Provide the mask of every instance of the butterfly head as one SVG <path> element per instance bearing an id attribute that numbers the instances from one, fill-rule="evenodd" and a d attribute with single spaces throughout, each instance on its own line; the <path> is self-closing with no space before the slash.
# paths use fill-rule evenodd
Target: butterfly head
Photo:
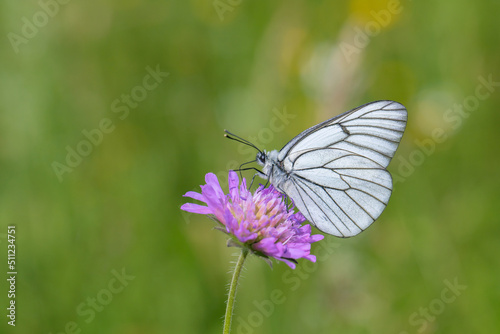
<path id="1" fill-rule="evenodd" d="M 267 158 L 267 153 L 264 149 L 264 151 L 259 151 L 256 156 L 256 161 L 259 165 L 264 166 L 266 162 Z"/>
<path id="2" fill-rule="evenodd" d="M 273 166 L 278 165 L 277 158 L 278 160 L 278 151 L 275 150 L 268 152 L 264 150 L 261 152 L 257 153 L 256 160 L 256 161 L 259 165 L 263 167 L 262 172 L 263 176 L 269 177 L 273 169 Z"/>

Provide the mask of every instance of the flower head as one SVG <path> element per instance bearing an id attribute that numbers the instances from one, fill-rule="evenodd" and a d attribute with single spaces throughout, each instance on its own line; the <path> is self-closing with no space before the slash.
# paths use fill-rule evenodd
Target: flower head
<path id="1" fill-rule="evenodd" d="M 224 226 L 223 231 L 232 237 L 235 242 L 243 247 L 249 248 L 252 252 L 265 258 L 271 257 L 284 262 L 294 270 L 296 259 L 303 258 L 316 262 L 316 257 L 310 254 L 311 244 L 322 239 L 324 235 L 311 235 L 311 228 L 310 224 L 302 225 L 306 218 L 300 212 L 296 213 L 288 209 L 283 200 L 283 195 L 272 186 L 266 188 L 260 185 L 253 195 L 246 187 L 246 181 L 244 177 L 240 186 L 238 176 L 236 172 L 230 170 L 228 179 L 229 193 L 225 195 L 216 176 L 212 173 L 208 173 L 205 178 L 206 184 L 201 186 L 201 194 L 196 192 L 187 192 L 184 196 L 204 202 L 206 206 L 190 203 L 183 204 L 181 209 L 190 212 L 208 215 Z"/>

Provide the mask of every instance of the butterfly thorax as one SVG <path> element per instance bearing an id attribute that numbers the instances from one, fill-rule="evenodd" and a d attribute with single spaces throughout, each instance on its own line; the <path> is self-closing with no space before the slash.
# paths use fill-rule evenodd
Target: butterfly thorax
<path id="1" fill-rule="evenodd" d="M 278 152 L 279 151 L 275 150 L 268 152 L 264 150 L 263 152 L 259 152 L 256 158 L 256 162 L 263 167 L 262 171 L 259 176 L 269 181 L 278 190 L 283 193 L 282 186 L 288 178 L 287 174 L 283 167 L 283 163 L 278 160 Z"/>

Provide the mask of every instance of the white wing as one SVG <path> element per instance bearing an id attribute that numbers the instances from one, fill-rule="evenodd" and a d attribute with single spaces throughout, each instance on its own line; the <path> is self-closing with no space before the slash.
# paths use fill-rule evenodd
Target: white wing
<path id="1" fill-rule="evenodd" d="M 356 235 L 372 224 L 386 207 L 392 191 L 392 179 L 386 168 L 395 153 L 406 126 L 407 112 L 403 105 L 392 101 L 377 101 L 359 107 L 312 127 L 295 137 L 279 152 L 278 161 L 290 177 L 282 186 L 284 191 L 294 202 L 297 207 L 306 218 L 320 230 L 341 237 L 348 237 Z"/>

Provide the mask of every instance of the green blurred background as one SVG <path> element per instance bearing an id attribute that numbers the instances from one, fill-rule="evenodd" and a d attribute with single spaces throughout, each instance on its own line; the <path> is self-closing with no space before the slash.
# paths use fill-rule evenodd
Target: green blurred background
<path id="1" fill-rule="evenodd" d="M 372 100 L 394 99 L 409 109 L 408 127 L 390 169 L 396 182 L 389 206 L 372 228 L 355 238 L 341 239 L 329 236 L 314 246 L 313 253 L 324 254 L 315 266 L 302 261 L 296 272 L 277 262 L 272 270 L 261 260 L 250 258 L 239 289 L 232 333 L 494 333 L 500 331 L 499 243 L 498 204 L 500 189 L 498 144 L 500 60 L 499 3 L 494 1 L 294 1 L 260 2 L 230 0 L 210 1 L 40 1 L 5 1 L 1 3 L 0 100 L 0 263 L 7 278 L 7 225 L 16 225 L 17 256 L 16 327 L 7 326 L 7 279 L 0 280 L 0 333 L 221 333 L 230 265 L 236 251 L 225 247 L 225 235 L 211 229 L 215 224 L 204 216 L 183 214 L 179 209 L 186 191 L 198 189 L 208 171 L 223 176 L 238 163 L 250 160 L 255 154 L 222 137 L 225 127 L 267 149 L 278 149 L 304 128 Z M 65 167 L 68 151 L 79 149 L 88 156 L 69 158 L 74 167 Z M 164 72 L 155 86 L 146 69 Z M 85 145 L 86 132 L 94 133 L 95 144 Z M 277 291 L 281 293 L 280 304 L 267 302 Z M 122 284 L 114 278 L 124 271 L 128 278 Z M 100 137 L 95 130 L 102 126 L 109 131 Z M 126 106 L 127 94 L 136 99 Z"/>

